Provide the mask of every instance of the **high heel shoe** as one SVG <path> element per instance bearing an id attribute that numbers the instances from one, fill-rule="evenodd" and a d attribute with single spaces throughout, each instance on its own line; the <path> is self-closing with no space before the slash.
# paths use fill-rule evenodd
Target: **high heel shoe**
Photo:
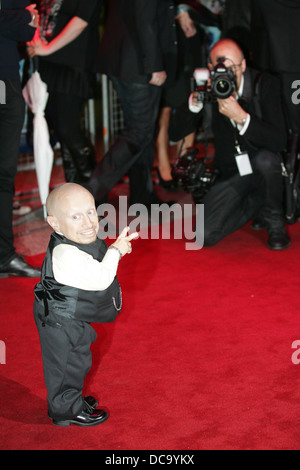
<path id="1" fill-rule="evenodd" d="M 177 185 L 175 181 L 173 179 L 169 180 L 164 180 L 161 175 L 160 172 L 160 171 L 158 167 L 156 168 L 159 181 L 159 185 L 164 189 L 171 191 L 173 191 L 177 189 Z"/>

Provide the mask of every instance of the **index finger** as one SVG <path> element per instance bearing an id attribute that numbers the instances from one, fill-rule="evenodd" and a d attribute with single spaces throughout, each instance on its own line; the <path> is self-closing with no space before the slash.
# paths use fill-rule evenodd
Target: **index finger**
<path id="1" fill-rule="evenodd" d="M 125 238 L 127 234 L 128 230 L 129 232 L 129 227 L 127 227 L 129 226 L 125 227 L 122 231 L 119 236 L 119 238 Z"/>
<path id="2" fill-rule="evenodd" d="M 138 232 L 135 232 L 131 234 L 127 237 L 128 242 L 129 241 L 131 241 L 133 239 L 139 238 L 139 236 Z"/>

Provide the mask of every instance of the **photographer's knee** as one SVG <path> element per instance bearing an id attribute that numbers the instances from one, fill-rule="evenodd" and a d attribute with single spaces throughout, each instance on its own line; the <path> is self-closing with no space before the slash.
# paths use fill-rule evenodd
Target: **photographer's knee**
<path id="1" fill-rule="evenodd" d="M 280 160 L 278 155 L 270 151 L 266 150 L 263 150 L 258 152 L 254 159 L 254 165 L 257 170 L 262 173 L 266 173 L 272 170 L 276 166 L 280 164 Z"/>

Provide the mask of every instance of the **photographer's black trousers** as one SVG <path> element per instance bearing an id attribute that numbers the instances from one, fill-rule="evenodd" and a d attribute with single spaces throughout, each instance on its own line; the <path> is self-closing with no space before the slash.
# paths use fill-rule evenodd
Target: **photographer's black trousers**
<path id="1" fill-rule="evenodd" d="M 204 246 L 210 246 L 214 245 L 224 238 L 242 227 L 250 221 L 258 216 L 262 216 L 266 224 L 268 232 L 284 230 L 283 199 L 283 180 L 281 168 L 281 156 L 268 151 L 264 150 L 257 153 L 256 157 L 251 162 L 253 170 L 253 174 L 241 177 L 238 173 L 226 179 L 219 178 L 206 195 L 203 201 L 204 205 Z"/>

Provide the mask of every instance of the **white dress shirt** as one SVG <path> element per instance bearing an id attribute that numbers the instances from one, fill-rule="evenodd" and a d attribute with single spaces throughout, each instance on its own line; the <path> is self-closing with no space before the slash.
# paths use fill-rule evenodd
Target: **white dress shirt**
<path id="1" fill-rule="evenodd" d="M 94 291 L 99 290 L 106 290 L 113 281 L 116 275 L 120 257 L 117 251 L 112 249 L 108 249 L 102 261 L 99 262 L 90 255 L 72 245 L 64 244 L 60 244 L 54 248 L 52 258 L 52 264 L 54 277 L 59 283 L 81 289 Z"/>

